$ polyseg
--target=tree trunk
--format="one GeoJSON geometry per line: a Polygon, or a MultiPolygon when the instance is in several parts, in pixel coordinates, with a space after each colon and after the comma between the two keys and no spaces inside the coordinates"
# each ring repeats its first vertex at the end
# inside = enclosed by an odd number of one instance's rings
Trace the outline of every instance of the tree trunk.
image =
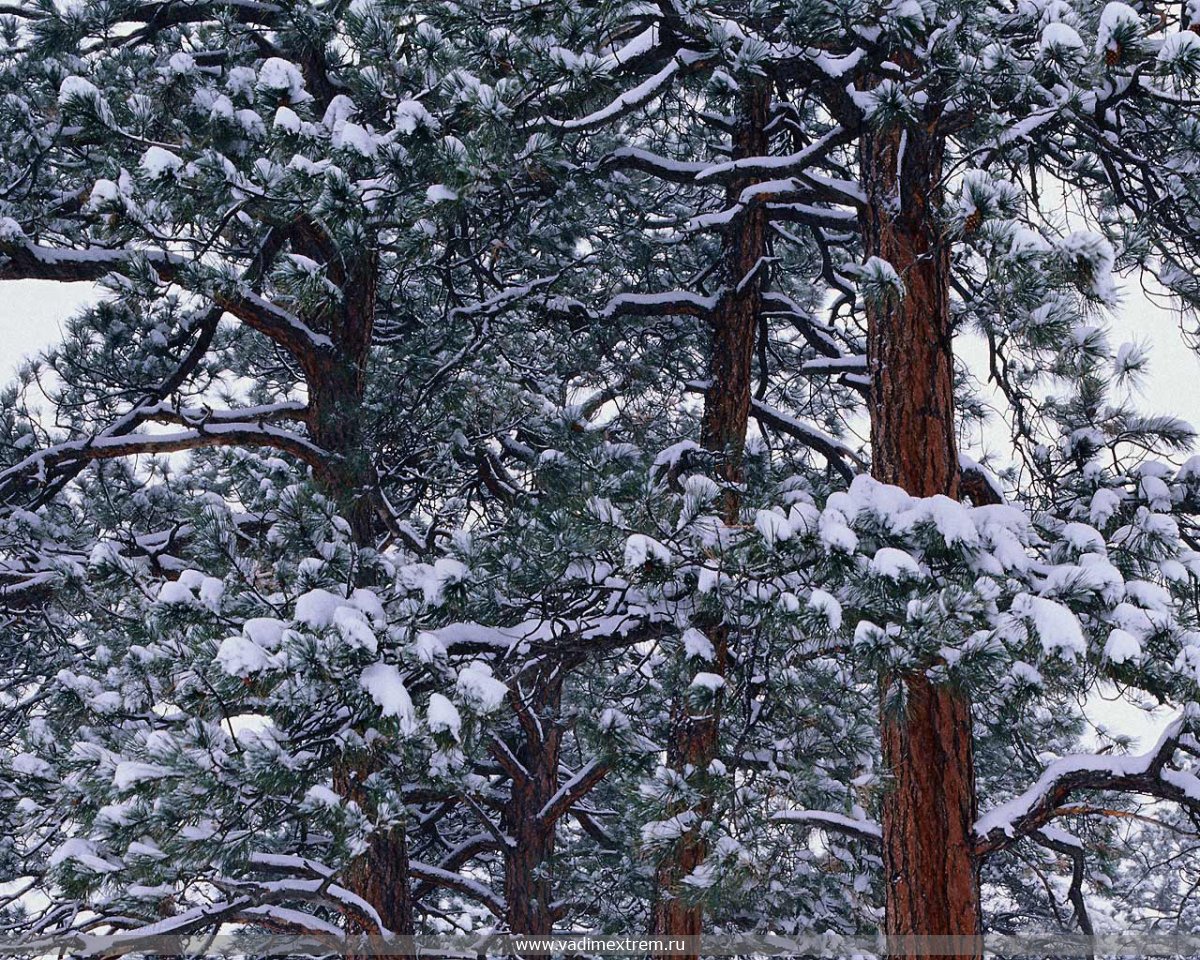
{"type": "Polygon", "coordinates": [[[541,814],[557,791],[563,729],[559,712],[563,685],[567,667],[560,665],[537,671],[531,683],[530,702],[522,704],[517,711],[524,735],[517,757],[527,776],[514,777],[511,792],[503,814],[503,827],[515,842],[504,850],[504,883],[507,928],[512,933],[541,936],[552,934],[554,922],[554,888],[549,863],[555,846],[556,823],[541,814]]]}
{"type": "MultiPolygon", "coordinates": [[[[868,362],[871,378],[870,404],[873,475],[916,496],[958,496],[960,469],[957,454],[952,383],[952,324],[949,295],[950,247],[936,219],[942,203],[942,141],[929,127],[915,125],[871,134],[862,147],[862,165],[869,210],[864,232],[866,254],[886,260],[900,275],[904,289],[897,298],[879,298],[868,304],[868,362]]],[[[923,671],[884,681],[881,726],[883,757],[892,779],[883,799],[883,852],[886,883],[886,931],[889,937],[940,936],[978,937],[982,930],[978,865],[970,850],[976,807],[971,709],[968,699],[949,686],[932,684],[923,671]]],[[[919,952],[910,939],[889,944],[890,957],[915,957],[919,952]]],[[[978,941],[967,941],[950,952],[961,957],[980,957],[978,941]]]]}
{"type": "MultiPolygon", "coordinates": [[[[349,866],[343,880],[346,887],[368,902],[376,911],[383,926],[394,935],[411,936],[415,931],[408,866],[407,844],[404,830],[402,826],[379,831],[371,837],[367,851],[349,866]]],[[[333,784],[339,795],[358,804],[369,817],[373,812],[373,805],[367,797],[363,782],[380,763],[377,757],[368,757],[357,763],[343,761],[336,764],[333,771],[333,784]]],[[[346,927],[350,935],[371,936],[378,933],[368,918],[348,917],[346,927]]],[[[410,956],[400,949],[388,956],[410,956]]],[[[361,954],[367,956],[377,955],[377,951],[361,954]]]]}
{"type": "MultiPolygon", "coordinates": [[[[377,294],[377,263],[371,253],[358,257],[339,279],[345,301],[322,318],[311,318],[317,327],[327,326],[334,348],[333,354],[309,380],[311,414],[308,425],[315,442],[334,456],[316,478],[324,493],[331,498],[350,527],[352,539],[360,548],[372,545],[380,527],[374,508],[375,476],[369,441],[362,429],[362,410],[377,294]]],[[[346,870],[345,885],[373,906],[385,928],[393,934],[411,936],[415,930],[406,838],[403,825],[379,830],[370,839],[367,851],[346,870]]],[[[375,812],[362,784],[384,761],[371,755],[358,761],[346,759],[336,763],[332,776],[339,794],[358,803],[369,817],[375,812]]],[[[373,934],[373,925],[352,918],[347,925],[349,933],[373,934]]]]}
{"type": "MultiPolygon", "coordinates": [[[[752,367],[764,285],[766,245],[766,214],[760,205],[743,212],[726,238],[723,253],[726,290],[712,317],[709,377],[702,422],[701,446],[716,459],[718,475],[726,482],[721,510],[726,524],[738,523],[743,456],[751,401],[752,367]]],[[[651,934],[699,936],[703,928],[703,905],[687,895],[685,880],[707,858],[708,850],[702,827],[712,812],[711,790],[704,785],[718,750],[723,697],[718,689],[698,713],[684,690],[672,704],[672,727],[667,754],[668,767],[684,774],[699,790],[701,798],[690,810],[671,810],[672,815],[691,812],[694,822],[657,866],[651,917],[651,934]]],[[[771,92],[765,84],[757,83],[745,86],[732,143],[733,159],[765,155],[769,144],[766,128],[770,118],[771,92]]],[[[717,620],[698,624],[712,644],[715,659],[702,669],[725,676],[729,635],[727,627],[717,620]]],[[[750,181],[736,178],[727,189],[726,202],[732,206],[750,181]]]]}
{"type": "Polygon", "coordinates": [[[375,511],[375,472],[367,437],[363,433],[362,410],[377,294],[377,266],[372,255],[362,257],[341,279],[345,299],[342,307],[331,312],[328,324],[335,350],[319,375],[309,382],[311,412],[309,427],[316,442],[335,456],[317,478],[326,493],[335,501],[342,516],[349,523],[354,541],[361,546],[372,544],[380,526],[375,511]]]}

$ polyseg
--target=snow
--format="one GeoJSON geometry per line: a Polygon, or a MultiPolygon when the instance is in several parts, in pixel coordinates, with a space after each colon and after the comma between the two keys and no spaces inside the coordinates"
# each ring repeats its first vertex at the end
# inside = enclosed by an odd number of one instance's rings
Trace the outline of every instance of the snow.
{"type": "Polygon", "coordinates": [[[1163,587],[1153,582],[1142,580],[1130,580],[1126,585],[1125,591],[1129,598],[1145,610],[1165,614],[1169,614],[1172,604],[1171,594],[1163,587]]]}
{"type": "Polygon", "coordinates": [[[171,774],[168,769],[159,765],[134,761],[122,761],[116,765],[113,777],[113,784],[116,789],[123,792],[144,782],[160,779],[171,774]]]}
{"type": "Polygon", "coordinates": [[[222,580],[214,577],[205,577],[200,583],[198,591],[198,600],[205,606],[214,611],[219,609],[221,599],[224,593],[225,586],[222,580]]]}
{"type": "Polygon", "coordinates": [[[294,611],[295,620],[315,629],[323,629],[332,626],[337,609],[347,603],[346,599],[338,596],[327,590],[318,588],[307,592],[296,600],[294,611]]]}
{"type": "Polygon", "coordinates": [[[244,636],[265,650],[273,650],[277,649],[288,626],[285,622],[274,618],[260,617],[247,619],[242,626],[242,632],[244,636]]]}
{"type": "Polygon", "coordinates": [[[1012,837],[1018,820],[1036,807],[1062,777],[1077,772],[1096,772],[1117,776],[1137,776],[1145,773],[1162,750],[1163,745],[1178,737],[1184,721],[1181,717],[1168,724],[1156,745],[1147,753],[1129,756],[1106,754],[1074,755],[1061,758],[1047,765],[1037,781],[1021,794],[989,811],[977,820],[974,830],[977,836],[986,837],[997,830],[1012,837]]]}
{"type": "Polygon", "coordinates": [[[686,657],[699,659],[711,662],[716,658],[715,650],[710,640],[699,629],[689,628],[682,634],[682,640],[686,657]]]}
{"type": "Polygon", "coordinates": [[[211,103],[209,109],[209,116],[215,120],[233,120],[235,113],[233,104],[229,97],[225,95],[218,95],[211,103]]]}
{"type": "Polygon", "coordinates": [[[264,61],[258,72],[257,85],[261,88],[279,94],[285,94],[291,103],[298,103],[311,98],[305,91],[303,77],[298,67],[289,61],[275,56],[264,61]]]}
{"type": "Polygon", "coordinates": [[[833,812],[814,810],[786,810],[776,812],[771,819],[777,822],[808,824],[818,827],[824,827],[860,835],[870,838],[882,839],[882,829],[879,824],[865,819],[860,819],[833,812]]]}
{"type": "Polygon", "coordinates": [[[709,672],[697,672],[690,683],[690,687],[703,689],[714,693],[724,687],[726,682],[723,676],[709,672]]]}
{"type": "Polygon", "coordinates": [[[858,547],[858,537],[848,526],[845,518],[839,511],[827,509],[821,513],[818,523],[819,537],[822,543],[829,552],[840,552],[848,554],[854,553],[858,547]]]}
{"type": "Polygon", "coordinates": [[[377,639],[366,621],[366,617],[361,611],[348,606],[340,606],[334,611],[333,620],[343,641],[353,649],[361,649],[374,654],[378,647],[377,639]]]}
{"type": "Polygon", "coordinates": [[[624,551],[624,567],[628,570],[636,570],[644,567],[647,563],[656,562],[665,566],[670,564],[671,560],[670,550],[658,540],[643,534],[634,534],[627,539],[624,551]]]}
{"type": "Polygon", "coordinates": [[[1120,507],[1121,499],[1118,493],[1110,489],[1103,488],[1096,491],[1092,497],[1089,510],[1089,519],[1094,526],[1103,528],[1116,513],[1120,507]]]}
{"type": "Polygon", "coordinates": [[[692,440],[684,440],[660,450],[653,463],[656,468],[676,468],[681,461],[689,454],[700,450],[699,444],[692,440]]]}
{"type": "Polygon", "coordinates": [[[808,598],[808,606],[812,609],[823,614],[827,620],[830,630],[836,631],[841,628],[843,616],[842,607],[838,600],[829,593],[819,588],[814,588],[808,598]]]}
{"type": "Polygon", "coordinates": [[[1069,597],[1084,592],[1099,593],[1111,602],[1118,602],[1125,595],[1125,584],[1120,574],[1105,557],[1089,554],[1082,556],[1080,565],[1060,564],[1050,569],[1040,592],[1043,596],[1069,597]]]}
{"type": "Polygon", "coordinates": [[[1078,522],[1072,522],[1065,525],[1060,534],[1061,539],[1079,552],[1093,552],[1102,555],[1105,551],[1105,542],[1103,536],[1092,526],[1078,522]]]}
{"type": "Polygon", "coordinates": [[[432,693],[430,698],[427,710],[427,720],[429,728],[433,733],[447,733],[458,741],[462,722],[458,710],[448,698],[438,693],[432,693]]]}
{"type": "Polygon", "coordinates": [[[276,112],[273,123],[274,126],[292,134],[299,134],[302,128],[302,122],[299,116],[290,108],[286,106],[280,106],[276,112]]]}
{"type": "Polygon", "coordinates": [[[378,662],[364,669],[360,678],[360,684],[380,709],[381,713],[384,717],[397,717],[402,735],[410,736],[417,732],[417,722],[415,712],[411,698],[396,666],[382,662],[378,662]]]}
{"type": "Polygon", "coordinates": [[[74,837],[66,840],[55,849],[48,857],[48,863],[53,866],[66,862],[74,862],[95,873],[108,873],[120,869],[120,864],[112,862],[99,855],[99,848],[96,843],[82,838],[74,837]]]}
{"type": "Polygon", "coordinates": [[[167,64],[170,71],[175,74],[184,75],[191,73],[195,70],[196,66],[195,58],[190,54],[181,50],[172,55],[169,59],[167,64]]]}
{"type": "Polygon", "coordinates": [[[758,510],[756,515],[755,526],[768,547],[773,547],[776,543],[788,540],[792,533],[791,526],[786,517],[780,513],[773,510],[758,510]]]}
{"type": "Polygon", "coordinates": [[[27,753],[20,753],[13,757],[9,764],[10,768],[17,774],[42,778],[49,778],[53,771],[49,763],[42,759],[27,753]]]}
{"type": "Polygon", "coordinates": [[[445,658],[447,653],[446,647],[438,636],[430,632],[422,631],[418,635],[412,646],[412,653],[420,663],[429,664],[445,658]]]}
{"type": "MultiPolygon", "coordinates": [[[[1113,276],[1115,253],[1109,241],[1100,234],[1089,231],[1075,231],[1058,240],[1055,246],[1060,257],[1066,261],[1080,286],[1093,296],[1110,306],[1116,306],[1117,294],[1113,276]]],[[[1124,7],[1124,4],[1110,4],[1109,7],[1124,7]]]]}
{"type": "Polygon", "coordinates": [[[173,581],[165,581],[159,588],[157,595],[157,602],[164,604],[192,604],[197,599],[182,579],[173,581]]]}
{"type": "Polygon", "coordinates": [[[320,806],[332,808],[337,808],[341,806],[342,798],[328,786],[322,785],[314,785],[305,792],[305,801],[312,806],[320,806]]]}
{"type": "Polygon", "coordinates": [[[377,151],[377,144],[374,136],[359,124],[347,121],[336,131],[332,139],[333,146],[354,151],[364,157],[373,157],[377,151]]]}
{"type": "Polygon", "coordinates": [[[673,58],[655,74],[621,95],[604,107],[582,118],[564,121],[552,120],[545,121],[564,130],[583,130],[603,124],[629,110],[647,103],[663,92],[671,79],[681,67],[681,58],[677,56],[673,58]]]}
{"type": "Polygon", "coordinates": [[[1061,653],[1072,657],[1086,653],[1086,643],[1079,621],[1069,608],[1053,600],[1021,592],[1012,602],[1012,612],[1017,616],[1032,622],[1043,648],[1047,654],[1061,653]]]}
{"type": "Polygon", "coordinates": [[[1118,628],[1112,630],[1105,645],[1104,652],[1105,658],[1111,662],[1118,664],[1140,661],[1142,655],[1142,648],[1137,638],[1133,634],[1118,628]]]}
{"type": "Polygon", "coordinates": [[[1077,31],[1067,24],[1060,22],[1051,22],[1044,27],[1041,35],[1039,47],[1043,54],[1051,52],[1071,52],[1083,49],[1084,44],[1077,31]]]}
{"type": "Polygon", "coordinates": [[[352,605],[366,615],[368,619],[379,625],[386,624],[386,613],[382,602],[374,591],[364,588],[357,588],[352,591],[349,600],[352,605]]]}
{"type": "Polygon", "coordinates": [[[439,606],[443,602],[445,586],[464,582],[469,576],[470,572],[468,567],[459,560],[448,557],[443,557],[435,561],[432,568],[432,576],[426,579],[422,586],[425,602],[432,606],[439,606]]]}
{"type": "Polygon", "coordinates": [[[396,104],[394,108],[394,128],[402,134],[409,135],[416,131],[419,127],[423,127],[435,133],[439,125],[420,101],[406,100],[396,104]]]}
{"type": "Polygon", "coordinates": [[[99,91],[92,83],[84,78],[76,76],[67,76],[62,80],[59,90],[59,103],[64,104],[72,98],[77,98],[89,101],[99,100],[99,91]]]}
{"type": "Polygon", "coordinates": [[[904,551],[894,548],[884,547],[877,550],[869,565],[872,574],[896,581],[911,579],[921,579],[923,575],[919,565],[915,559],[904,551]]]}
{"type": "Polygon", "coordinates": [[[426,202],[432,205],[442,202],[450,202],[458,199],[458,194],[452,189],[443,184],[431,184],[426,191],[426,202]]]}
{"type": "Polygon", "coordinates": [[[126,849],[126,857],[139,857],[155,861],[166,859],[167,855],[155,844],[147,839],[140,841],[134,841],[130,843],[126,849]]]}
{"type": "Polygon", "coordinates": [[[1200,778],[1189,772],[1167,768],[1162,771],[1161,776],[1164,781],[1178,788],[1189,800],[1200,803],[1200,778]]]}
{"type": "Polygon", "coordinates": [[[477,662],[460,669],[457,679],[456,689],[460,697],[479,714],[488,714],[494,712],[504,703],[509,691],[507,685],[493,677],[491,668],[483,663],[477,662]]]}
{"type": "Polygon", "coordinates": [[[232,636],[222,641],[218,648],[215,658],[225,673],[231,676],[246,678],[256,673],[276,667],[280,662],[278,656],[270,653],[253,640],[243,636],[232,636]]]}
{"type": "Polygon", "coordinates": [[[1101,15],[1097,31],[1096,52],[1103,53],[1108,50],[1116,50],[1118,45],[1117,36],[1127,32],[1139,35],[1142,29],[1140,16],[1132,7],[1120,2],[1110,2],[1105,7],[1101,15]]]}
{"type": "MultiPolygon", "coordinates": [[[[711,312],[719,301],[716,295],[704,296],[685,290],[671,290],[655,293],[621,293],[610,299],[601,312],[604,317],[612,317],[625,314],[659,314],[673,311],[683,314],[697,314],[701,315],[711,312]]],[[[686,441],[669,449],[699,449],[693,441],[686,441]]]]}
{"type": "Polygon", "coordinates": [[[184,162],[178,155],[164,148],[157,146],[151,146],[145,151],[138,166],[152,179],[156,179],[175,174],[183,168],[184,162]]]}

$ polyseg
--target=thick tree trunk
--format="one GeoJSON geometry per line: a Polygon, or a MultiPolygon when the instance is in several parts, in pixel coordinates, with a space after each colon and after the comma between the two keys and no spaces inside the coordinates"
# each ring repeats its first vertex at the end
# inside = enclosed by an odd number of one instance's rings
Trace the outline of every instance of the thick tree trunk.
{"type": "MultiPolygon", "coordinates": [[[[726,291],[713,315],[707,388],[700,443],[716,460],[718,474],[727,485],[723,495],[723,518],[729,525],[738,523],[742,464],[751,400],[752,365],[762,299],[766,249],[766,217],[761,205],[744,212],[728,234],[723,252],[726,291]]],[[[651,915],[651,932],[656,935],[700,936],[703,928],[703,906],[687,895],[685,880],[708,856],[702,827],[712,812],[711,792],[704,783],[717,756],[723,701],[720,689],[698,710],[683,692],[672,705],[672,732],[668,745],[667,766],[684,774],[699,790],[702,799],[689,810],[673,810],[674,815],[692,813],[693,824],[658,865],[651,915]]],[[[771,97],[766,84],[745,86],[733,139],[732,158],[760,156],[767,152],[771,97]]],[[[699,669],[725,675],[729,634],[723,623],[699,624],[712,644],[715,660],[699,669]]],[[[727,189],[726,203],[734,205],[749,182],[736,178],[727,189]]]]}
{"type": "MultiPolygon", "coordinates": [[[[381,830],[372,836],[367,851],[350,866],[343,879],[345,886],[372,905],[385,929],[394,935],[411,936],[415,931],[408,865],[407,843],[403,828],[396,827],[388,830],[381,830]]],[[[356,803],[369,815],[374,811],[363,783],[379,763],[378,758],[368,757],[357,763],[343,761],[335,765],[333,779],[335,789],[341,796],[356,803]]],[[[379,933],[370,918],[353,916],[347,918],[347,933],[371,938],[379,933]]],[[[397,950],[394,956],[407,956],[401,951],[397,950]]],[[[366,952],[362,956],[371,956],[373,952],[366,952]]]]}
{"type": "Polygon", "coordinates": [[[375,511],[375,472],[368,440],[364,435],[362,411],[377,292],[377,267],[373,257],[365,256],[342,278],[345,300],[339,309],[332,312],[328,325],[335,348],[333,356],[309,385],[311,414],[309,424],[315,441],[334,456],[324,470],[319,472],[318,480],[349,524],[356,543],[363,547],[373,542],[380,526],[375,511]]]}
{"type": "MultiPolygon", "coordinates": [[[[905,130],[888,130],[867,137],[861,158],[869,211],[864,230],[866,253],[889,262],[903,280],[903,294],[868,303],[868,362],[872,381],[870,403],[873,476],[918,496],[959,496],[959,477],[952,383],[952,326],[949,297],[950,247],[936,219],[941,204],[942,144],[937,134],[915,125],[905,130]]],[[[882,801],[887,935],[898,938],[889,948],[890,957],[917,957],[913,936],[978,936],[982,931],[978,865],[970,849],[976,809],[971,709],[966,697],[948,686],[931,684],[923,671],[885,681],[881,707],[883,757],[892,779],[882,801]]],[[[967,941],[954,955],[979,957],[977,941],[967,941]]]]}
{"type": "Polygon", "coordinates": [[[533,679],[529,699],[517,711],[524,735],[517,757],[525,774],[514,778],[510,795],[503,814],[503,829],[515,842],[504,850],[504,883],[507,928],[512,933],[546,935],[552,933],[555,919],[553,901],[554,888],[550,860],[555,846],[556,822],[541,815],[557,791],[563,729],[559,712],[566,666],[539,671],[533,679]]]}
{"type": "MultiPolygon", "coordinates": [[[[309,380],[311,414],[308,425],[315,442],[334,456],[316,478],[324,493],[332,499],[350,527],[355,544],[366,547],[374,542],[379,524],[374,508],[375,477],[368,437],[364,436],[362,411],[377,292],[377,265],[372,255],[361,255],[340,279],[345,301],[322,318],[311,318],[318,329],[326,326],[335,348],[332,355],[309,380]]],[[[384,927],[393,934],[409,936],[415,932],[407,843],[402,826],[376,830],[365,853],[349,867],[344,884],[374,907],[384,927]]],[[[337,763],[333,772],[334,786],[342,796],[356,801],[369,817],[374,811],[363,782],[384,762],[380,757],[371,756],[337,763]]],[[[370,922],[351,917],[347,931],[364,935],[376,932],[370,922]]]]}

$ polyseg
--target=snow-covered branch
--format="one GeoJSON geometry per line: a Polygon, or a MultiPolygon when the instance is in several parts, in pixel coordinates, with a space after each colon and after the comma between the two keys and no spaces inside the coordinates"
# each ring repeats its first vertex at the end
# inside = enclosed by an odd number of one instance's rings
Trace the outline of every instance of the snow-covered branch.
{"type": "Polygon", "coordinates": [[[587,131],[619,118],[665,94],[672,79],[689,59],[679,53],[657,72],[631,89],[624,92],[603,107],[583,117],[566,120],[546,118],[542,121],[545,125],[565,131],[587,131]]]}
{"type": "Polygon", "coordinates": [[[795,418],[759,400],[752,400],[751,415],[762,423],[790,436],[824,456],[833,467],[848,480],[852,479],[856,472],[851,463],[861,469],[865,469],[864,461],[848,445],[811,425],[795,418]]]}
{"type": "Polygon", "coordinates": [[[0,474],[0,496],[7,495],[13,483],[28,477],[44,477],[47,470],[60,464],[96,461],[136,455],[153,455],[205,448],[237,446],[258,446],[279,449],[318,469],[331,461],[334,456],[303,436],[258,422],[220,420],[200,422],[191,429],[174,433],[153,435],[135,434],[116,436],[100,436],[54,445],[29,456],[0,474]]]}
{"type": "Polygon", "coordinates": [[[776,812],[771,818],[774,822],[805,825],[842,834],[874,844],[879,844],[882,840],[882,829],[879,824],[865,819],[861,820],[833,812],[814,810],[789,810],[776,812]]]}
{"type": "Polygon", "coordinates": [[[705,296],[688,291],[675,290],[654,294],[640,294],[626,293],[617,295],[610,300],[601,313],[606,317],[623,316],[659,316],[686,315],[706,317],[715,309],[720,298],[720,294],[705,296]]]}
{"type": "Polygon", "coordinates": [[[1177,803],[1200,811],[1200,778],[1193,773],[1168,766],[1178,749],[1187,729],[1188,717],[1180,717],[1168,725],[1153,749],[1143,754],[1131,756],[1087,755],[1068,756],[1052,763],[1026,791],[983,815],[975,824],[976,854],[982,856],[1007,848],[1045,826],[1064,812],[1061,808],[1076,794],[1091,791],[1117,791],[1148,796],[1177,803]]]}
{"type": "MultiPolygon", "coordinates": [[[[68,249],[35,244],[24,237],[15,223],[8,221],[0,224],[0,280],[37,279],[65,282],[94,282],[114,272],[130,271],[140,264],[148,264],[164,282],[182,282],[189,261],[181,257],[156,250],[68,249]]],[[[297,317],[248,289],[196,291],[251,328],[263,334],[289,351],[303,364],[307,359],[332,347],[329,337],[312,330],[297,317]]]]}
{"type": "Polygon", "coordinates": [[[709,169],[709,165],[699,162],[683,162],[670,159],[641,148],[633,147],[623,147],[614,151],[602,159],[597,166],[600,170],[617,169],[630,169],[649,174],[665,181],[682,184],[692,184],[702,172],[709,169]]]}
{"type": "Polygon", "coordinates": [[[545,804],[539,814],[539,818],[543,823],[550,824],[555,822],[568,812],[571,807],[590,792],[609,772],[610,766],[607,762],[594,758],[560,786],[554,795],[545,804]]]}
{"type": "Polygon", "coordinates": [[[730,175],[744,175],[748,176],[769,175],[773,178],[782,178],[794,176],[805,170],[837,146],[848,141],[850,137],[842,126],[837,126],[804,149],[784,156],[761,156],[741,158],[707,166],[697,174],[695,179],[699,181],[724,178],[730,175]]]}
{"type": "Polygon", "coordinates": [[[412,877],[434,886],[453,890],[478,902],[487,908],[490,913],[499,918],[504,916],[505,902],[485,885],[461,874],[417,861],[410,861],[409,872],[412,877]]]}
{"type": "Polygon", "coordinates": [[[229,409],[214,409],[206,407],[180,407],[166,402],[139,408],[138,412],[144,419],[200,427],[222,424],[261,423],[284,421],[305,421],[311,411],[306,403],[294,401],[284,401],[279,403],[229,409]]]}

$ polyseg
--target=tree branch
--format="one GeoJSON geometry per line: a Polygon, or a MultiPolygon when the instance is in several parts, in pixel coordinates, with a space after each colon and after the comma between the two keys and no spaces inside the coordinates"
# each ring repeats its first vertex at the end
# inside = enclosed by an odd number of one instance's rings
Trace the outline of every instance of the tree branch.
{"type": "Polygon", "coordinates": [[[776,812],[771,818],[773,822],[800,824],[835,832],[876,845],[882,844],[882,829],[879,824],[866,820],[860,820],[832,812],[813,810],[789,810],[776,812]]]}
{"type": "Polygon", "coordinates": [[[1065,757],[1050,765],[1033,785],[1020,795],[988,812],[975,825],[975,855],[983,857],[1012,846],[1020,839],[1029,836],[1065,812],[1062,808],[1071,797],[1084,791],[1119,791],[1150,796],[1200,810],[1200,778],[1191,773],[1167,767],[1186,731],[1188,717],[1181,717],[1169,724],[1154,748],[1147,753],[1135,756],[1086,755],[1065,757]]]}

